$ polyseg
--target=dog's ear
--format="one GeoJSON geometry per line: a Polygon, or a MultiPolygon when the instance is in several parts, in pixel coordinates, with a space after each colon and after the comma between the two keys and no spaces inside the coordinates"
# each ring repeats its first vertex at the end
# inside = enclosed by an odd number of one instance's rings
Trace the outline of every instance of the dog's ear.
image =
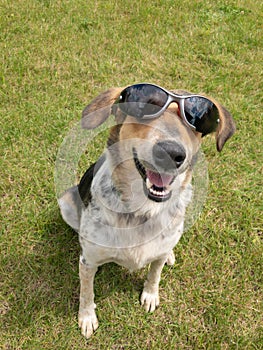
{"type": "MultiPolygon", "coordinates": [[[[215,100],[205,95],[202,96],[204,96],[211,100],[216,106],[219,112],[219,118],[220,122],[216,132],[216,141],[217,149],[220,153],[225,143],[234,133],[236,129],[234,120],[233,119],[229,111],[223,106],[215,100]]],[[[193,94],[189,92],[184,90],[172,90],[175,94],[184,95],[190,95],[193,94]]]]}
{"type": "Polygon", "coordinates": [[[124,88],[112,88],[102,93],[93,100],[92,100],[90,104],[85,107],[82,114],[82,119],[81,124],[83,128],[88,129],[94,129],[100,125],[109,117],[111,113],[111,109],[112,105],[115,101],[123,89],[124,88]]]}
{"type": "Polygon", "coordinates": [[[214,99],[213,101],[217,107],[219,112],[219,118],[220,120],[218,128],[216,132],[216,141],[217,149],[220,153],[225,143],[234,133],[236,129],[234,121],[229,111],[223,106],[216,101],[214,99]]]}

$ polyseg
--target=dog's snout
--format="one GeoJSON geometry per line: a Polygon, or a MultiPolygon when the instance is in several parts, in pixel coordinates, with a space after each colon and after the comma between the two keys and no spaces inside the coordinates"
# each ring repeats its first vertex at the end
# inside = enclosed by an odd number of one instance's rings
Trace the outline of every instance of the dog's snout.
{"type": "Polygon", "coordinates": [[[155,162],[157,166],[162,168],[164,170],[171,170],[175,168],[179,168],[183,163],[186,157],[186,153],[184,147],[176,142],[167,140],[169,141],[162,141],[155,144],[153,148],[153,157],[155,162]]]}

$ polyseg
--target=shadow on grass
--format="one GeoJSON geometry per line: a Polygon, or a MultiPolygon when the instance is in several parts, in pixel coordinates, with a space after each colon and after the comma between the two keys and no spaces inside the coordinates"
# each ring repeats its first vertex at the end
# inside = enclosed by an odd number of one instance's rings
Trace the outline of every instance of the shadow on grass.
{"type": "MultiPolygon", "coordinates": [[[[4,328],[8,331],[15,328],[20,330],[32,327],[32,330],[44,324],[52,325],[62,318],[68,317],[76,320],[77,316],[79,299],[79,287],[78,266],[80,249],[77,234],[64,223],[57,210],[53,209],[50,213],[40,213],[28,235],[28,239],[24,238],[22,244],[14,248],[6,258],[2,266],[6,266],[4,274],[6,285],[4,296],[5,301],[1,310],[4,328]]],[[[99,308],[103,305],[105,299],[111,300],[115,293],[118,299],[118,293],[127,295],[127,301],[131,295],[138,298],[143,285],[143,281],[139,273],[131,274],[125,269],[113,264],[104,264],[96,274],[95,285],[95,300],[99,308]]]]}

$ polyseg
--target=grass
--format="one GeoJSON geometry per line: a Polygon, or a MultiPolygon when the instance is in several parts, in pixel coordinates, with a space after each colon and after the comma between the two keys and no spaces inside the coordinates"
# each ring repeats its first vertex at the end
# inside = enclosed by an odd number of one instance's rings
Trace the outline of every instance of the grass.
{"type": "MultiPolygon", "coordinates": [[[[96,1],[2,0],[0,25],[1,143],[1,285],[0,289],[1,349],[203,349],[262,349],[262,112],[262,3],[258,0],[180,1],[96,1]],[[209,166],[209,192],[205,207],[199,220],[183,237],[175,250],[176,262],[174,267],[165,267],[160,286],[161,307],[152,315],[145,314],[139,305],[139,296],[146,270],[130,275],[126,270],[109,263],[101,268],[96,278],[96,298],[100,328],[88,342],[80,335],[77,325],[78,295],[79,291],[78,268],[79,245],[76,235],[61,219],[56,201],[53,174],[57,151],[68,131],[78,120],[85,105],[100,92],[112,86],[122,86],[141,81],[154,82],[168,88],[178,88],[207,93],[223,102],[233,114],[237,124],[237,133],[228,143],[221,154],[217,154],[212,137],[205,138],[203,147],[209,166]]],[[[98,152],[94,149],[88,158],[95,160],[98,152]]]]}

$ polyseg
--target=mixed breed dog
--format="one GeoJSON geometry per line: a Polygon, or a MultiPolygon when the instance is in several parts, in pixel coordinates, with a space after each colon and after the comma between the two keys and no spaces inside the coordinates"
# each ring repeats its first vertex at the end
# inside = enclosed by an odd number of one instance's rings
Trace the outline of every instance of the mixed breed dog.
{"type": "Polygon", "coordinates": [[[90,130],[99,126],[112,114],[115,118],[115,125],[111,128],[105,152],[86,172],[78,185],[67,190],[58,200],[63,219],[79,233],[81,252],[79,264],[80,286],[79,324],[82,334],[87,338],[99,327],[95,311],[93,284],[96,271],[100,265],[110,262],[114,262],[132,271],[151,264],[141,296],[141,303],[149,313],[153,311],[159,306],[159,283],[162,269],[165,263],[172,266],[174,259],[173,249],[182,235],[186,208],[191,200],[192,188],[191,184],[192,172],[203,136],[215,132],[217,150],[221,151],[225,143],[235,130],[235,124],[228,110],[212,98],[179,90],[169,91],[154,84],[143,83],[121,88],[112,88],[99,95],[83,110],[82,127],[90,130]]]}

